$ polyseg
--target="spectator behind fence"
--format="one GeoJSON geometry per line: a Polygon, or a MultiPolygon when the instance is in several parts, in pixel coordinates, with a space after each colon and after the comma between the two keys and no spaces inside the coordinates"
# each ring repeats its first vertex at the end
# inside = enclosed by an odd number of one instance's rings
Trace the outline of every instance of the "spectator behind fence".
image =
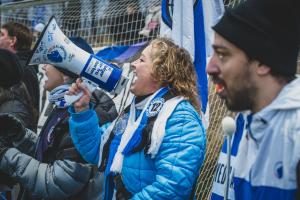
{"type": "Polygon", "coordinates": [[[135,96],[131,105],[126,108],[115,121],[99,127],[97,115],[89,103],[91,95],[79,79],[69,90],[69,94],[75,94],[82,90],[84,94],[69,110],[71,114],[70,123],[70,129],[75,146],[87,161],[98,165],[100,170],[105,173],[105,199],[112,199],[115,188],[116,199],[188,199],[194,195],[193,190],[204,158],[206,138],[204,129],[199,114],[200,108],[196,85],[196,77],[193,65],[190,57],[186,50],[177,46],[169,40],[161,38],[153,41],[146,48],[139,59],[132,63],[133,72],[135,76],[130,89],[135,96]]]}
{"type": "MultiPolygon", "coordinates": [[[[3,49],[0,49],[0,114],[9,113],[19,119],[23,125],[25,127],[34,131],[36,128],[38,113],[34,111],[34,106],[31,100],[26,87],[22,80],[24,70],[21,66],[16,56],[7,50],[3,49]]],[[[6,191],[6,195],[9,196],[12,194],[10,192],[13,185],[14,185],[14,181],[3,173],[4,172],[0,171],[0,192],[6,191]]],[[[6,136],[2,133],[2,129],[5,124],[0,123],[0,127],[1,131],[0,135],[6,136]]]]}
{"type": "Polygon", "coordinates": [[[231,156],[232,166],[226,166],[226,141],[222,150],[214,180],[212,199],[223,199],[224,191],[225,169],[231,167],[230,182],[228,199],[258,199],[269,200],[273,199],[282,200],[295,199],[296,183],[296,166],[300,158],[300,78],[295,78],[297,66],[297,58],[299,51],[299,42],[300,32],[296,31],[300,23],[299,14],[299,0],[248,0],[231,10],[227,10],[222,18],[213,28],[215,30],[214,53],[206,69],[217,89],[217,92],[231,111],[245,111],[237,116],[237,130],[233,138],[231,156]]]}
{"type": "Polygon", "coordinates": [[[148,13],[146,17],[145,18],[145,25],[141,31],[139,31],[139,35],[142,35],[146,37],[152,36],[151,37],[158,35],[159,30],[160,26],[161,16],[161,6],[153,6],[148,9],[148,13]]]}
{"type": "Polygon", "coordinates": [[[33,28],[33,37],[36,42],[39,38],[45,27],[46,26],[42,23],[40,23],[36,24],[33,28]]]}
{"type": "Polygon", "coordinates": [[[1,28],[0,43],[0,47],[8,50],[17,55],[20,61],[21,65],[24,69],[24,75],[23,80],[28,90],[37,111],[39,111],[39,84],[37,75],[38,71],[37,66],[26,66],[26,62],[31,55],[31,48],[33,37],[32,33],[29,28],[22,24],[15,22],[9,22],[2,25],[1,28]]]}
{"type": "MultiPolygon", "coordinates": [[[[96,167],[85,163],[75,148],[70,137],[68,121],[69,117],[67,110],[68,106],[64,99],[64,93],[69,89],[70,85],[78,76],[71,72],[64,70],[61,71],[49,64],[44,67],[45,73],[48,78],[43,87],[50,92],[49,101],[55,106],[48,118],[41,131],[39,138],[33,133],[25,129],[20,125],[18,120],[8,115],[0,115],[0,124],[7,124],[1,128],[0,143],[0,170],[7,174],[21,185],[21,191],[18,198],[23,200],[36,199],[74,199],[86,200],[101,199],[103,187],[103,177],[96,167]],[[5,138],[3,133],[8,134],[5,138]]],[[[101,119],[100,124],[111,121],[118,115],[113,100],[103,92],[96,90],[93,94],[93,101],[98,115],[101,119]]],[[[89,53],[94,54],[91,48],[81,37],[72,37],[71,40],[78,46],[89,53]]]]}
{"type": "Polygon", "coordinates": [[[142,36],[139,35],[139,31],[144,27],[145,22],[145,18],[140,10],[137,2],[133,3],[131,2],[126,4],[126,9],[124,9],[124,12],[118,13],[118,15],[112,19],[111,24],[111,32],[114,36],[115,40],[116,43],[121,44],[134,44],[143,41],[142,36]]]}

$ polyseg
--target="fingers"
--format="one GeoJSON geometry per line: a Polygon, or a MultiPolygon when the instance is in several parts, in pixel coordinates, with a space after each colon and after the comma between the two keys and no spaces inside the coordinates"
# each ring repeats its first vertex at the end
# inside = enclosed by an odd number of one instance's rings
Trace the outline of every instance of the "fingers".
{"type": "Polygon", "coordinates": [[[91,93],[84,82],[82,82],[82,80],[77,79],[76,82],[77,85],[81,92],[82,90],[83,94],[88,96],[91,97],[91,93]]]}
{"type": "Polygon", "coordinates": [[[75,102],[74,102],[73,106],[74,106],[76,112],[78,112],[89,109],[89,104],[91,97],[91,93],[88,89],[84,82],[79,78],[78,78],[75,83],[73,83],[69,89],[68,94],[69,95],[77,95],[81,92],[83,93],[81,97],[75,102]]]}
{"type": "Polygon", "coordinates": [[[80,99],[73,104],[74,107],[76,112],[80,112],[86,110],[90,109],[89,108],[90,97],[86,95],[83,95],[80,99]]]}
{"type": "Polygon", "coordinates": [[[77,78],[76,80],[76,84],[78,84],[82,83],[82,79],[81,78],[77,78]]]}
{"type": "Polygon", "coordinates": [[[74,95],[78,94],[81,90],[80,91],[79,84],[81,83],[81,79],[79,77],[74,84],[73,82],[71,86],[69,89],[68,93],[66,94],[70,95],[74,95]]]}
{"type": "Polygon", "coordinates": [[[77,83],[73,83],[69,88],[69,89],[67,93],[69,95],[75,95],[79,93],[80,91],[77,85],[75,84],[77,83]]]}
{"type": "Polygon", "coordinates": [[[75,95],[81,92],[82,92],[86,95],[89,95],[90,97],[90,92],[85,84],[85,82],[84,84],[80,78],[78,78],[75,83],[73,83],[69,89],[68,94],[69,95],[75,95]]]}

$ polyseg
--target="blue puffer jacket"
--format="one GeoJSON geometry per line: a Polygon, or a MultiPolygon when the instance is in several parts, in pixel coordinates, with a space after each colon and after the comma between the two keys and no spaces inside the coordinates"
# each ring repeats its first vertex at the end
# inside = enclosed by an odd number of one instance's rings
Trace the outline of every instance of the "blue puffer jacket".
{"type": "MultiPolygon", "coordinates": [[[[149,155],[144,155],[144,151],[138,152],[124,158],[122,170],[122,179],[127,190],[133,194],[132,199],[173,199],[189,199],[189,197],[199,173],[199,170],[203,162],[205,153],[206,139],[205,130],[198,114],[188,101],[182,101],[177,106],[167,122],[165,135],[161,145],[159,151],[153,160],[149,155]]],[[[73,140],[77,149],[87,161],[95,164],[99,162],[99,151],[100,137],[107,125],[100,127],[98,125],[98,118],[93,110],[77,113],[70,109],[71,116],[70,121],[70,128],[73,140]]]]}

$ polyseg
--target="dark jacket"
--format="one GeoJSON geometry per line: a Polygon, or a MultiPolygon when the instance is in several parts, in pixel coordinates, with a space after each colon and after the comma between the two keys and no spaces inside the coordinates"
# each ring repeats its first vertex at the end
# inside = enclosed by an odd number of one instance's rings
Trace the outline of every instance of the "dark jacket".
{"type": "Polygon", "coordinates": [[[19,59],[21,66],[25,68],[24,69],[23,81],[25,84],[31,97],[32,97],[32,101],[36,110],[39,111],[39,88],[39,84],[37,75],[38,71],[38,67],[36,66],[30,66],[26,65],[28,59],[31,55],[31,51],[18,51],[16,54],[19,59]]]}
{"type": "MultiPolygon", "coordinates": [[[[15,148],[9,148],[0,163],[0,168],[18,181],[22,186],[20,194],[23,200],[32,199],[82,199],[86,200],[101,199],[103,184],[102,175],[97,171],[96,167],[85,163],[73,145],[69,132],[69,127],[68,123],[69,115],[65,109],[54,108],[46,122],[38,139],[32,132],[28,131],[22,141],[15,145],[15,148]],[[41,149],[40,143],[44,141],[45,137],[49,142],[47,148],[42,149],[42,156],[37,159],[36,157],[41,149]],[[46,127],[50,123],[51,119],[57,119],[53,126],[45,132],[46,127]],[[60,112],[60,117],[56,114],[60,112]],[[35,146],[34,150],[31,146],[35,146]]],[[[101,124],[111,121],[118,115],[113,101],[103,92],[97,91],[95,97],[95,107],[99,116],[103,117],[101,124]]]]}
{"type": "Polygon", "coordinates": [[[38,114],[36,110],[34,110],[32,102],[30,101],[30,97],[28,94],[28,92],[24,83],[20,83],[7,90],[4,90],[0,88],[0,113],[10,113],[14,115],[20,120],[22,121],[23,125],[27,128],[33,130],[31,131],[36,131],[37,127],[38,114]]]}
{"type": "MultiPolygon", "coordinates": [[[[13,86],[11,89],[7,90],[0,88],[0,113],[8,113],[12,114],[18,118],[23,124],[25,127],[34,131],[36,130],[37,126],[37,115],[38,114],[33,111],[33,105],[27,100],[26,96],[25,96],[27,92],[24,83],[20,83],[20,84],[13,86]]],[[[11,186],[14,184],[14,181],[2,172],[0,170],[0,185],[4,185],[11,186]]]]}

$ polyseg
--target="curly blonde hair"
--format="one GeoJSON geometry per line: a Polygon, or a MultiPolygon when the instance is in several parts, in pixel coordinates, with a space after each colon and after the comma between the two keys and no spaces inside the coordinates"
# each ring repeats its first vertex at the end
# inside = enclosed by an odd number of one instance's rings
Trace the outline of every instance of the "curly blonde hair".
{"type": "Polygon", "coordinates": [[[153,64],[153,74],[154,79],[158,81],[161,85],[170,87],[170,92],[177,96],[178,95],[182,96],[188,99],[200,114],[200,99],[198,95],[197,83],[197,79],[196,74],[192,60],[189,54],[185,49],[180,47],[173,43],[170,39],[166,38],[158,38],[153,40],[150,44],[153,49],[151,57],[153,64]]]}

